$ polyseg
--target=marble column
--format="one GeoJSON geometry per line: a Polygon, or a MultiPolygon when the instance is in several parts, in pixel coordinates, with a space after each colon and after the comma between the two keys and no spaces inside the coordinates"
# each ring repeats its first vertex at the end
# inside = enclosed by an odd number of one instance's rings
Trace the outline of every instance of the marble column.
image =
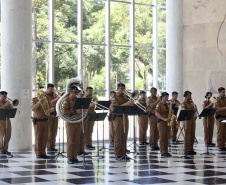
{"type": "Polygon", "coordinates": [[[177,91],[179,94],[179,99],[181,102],[183,95],[183,42],[183,1],[181,0],[166,0],[166,50],[167,48],[166,57],[166,89],[170,94],[171,96],[172,91],[177,91]]]}
{"type": "Polygon", "coordinates": [[[18,99],[20,102],[17,107],[18,111],[17,110],[16,118],[11,119],[12,125],[12,136],[9,145],[9,151],[20,151],[30,149],[32,148],[32,134],[31,111],[30,107],[32,84],[32,73],[31,69],[32,49],[32,0],[1,0],[1,90],[4,90],[8,92],[8,96],[12,99],[18,99]]]}

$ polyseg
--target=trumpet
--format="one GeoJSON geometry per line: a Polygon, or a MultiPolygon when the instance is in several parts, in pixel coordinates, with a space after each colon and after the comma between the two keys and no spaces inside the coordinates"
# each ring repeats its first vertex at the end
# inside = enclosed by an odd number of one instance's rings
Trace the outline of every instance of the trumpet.
{"type": "Polygon", "coordinates": [[[19,100],[18,99],[12,100],[9,98],[5,99],[10,102],[13,106],[17,106],[19,104],[19,100]]]}
{"type": "Polygon", "coordinates": [[[145,112],[146,112],[146,107],[142,105],[142,104],[138,102],[139,96],[139,91],[136,90],[132,92],[130,92],[127,90],[125,90],[125,94],[130,101],[133,100],[131,101],[135,101],[134,102],[139,108],[145,112]]]}

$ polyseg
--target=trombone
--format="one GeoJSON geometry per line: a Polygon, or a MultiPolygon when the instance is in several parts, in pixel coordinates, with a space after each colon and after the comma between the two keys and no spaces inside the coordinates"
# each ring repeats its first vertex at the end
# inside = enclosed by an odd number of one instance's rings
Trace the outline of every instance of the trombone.
{"type": "Polygon", "coordinates": [[[98,100],[95,96],[91,101],[92,104],[93,102],[96,106],[98,108],[102,110],[108,110],[110,109],[100,104],[98,104],[98,100]]]}
{"type": "Polygon", "coordinates": [[[10,102],[13,106],[17,106],[19,104],[19,100],[18,99],[12,100],[11,99],[7,97],[7,99],[6,100],[10,102]]]}
{"type": "Polygon", "coordinates": [[[138,102],[139,96],[139,91],[136,90],[132,92],[130,92],[127,90],[125,90],[125,94],[130,101],[133,100],[131,101],[135,101],[134,102],[139,108],[145,112],[146,112],[146,107],[142,105],[142,104],[138,102]]]}
{"type": "Polygon", "coordinates": [[[55,94],[58,96],[56,97],[61,97],[66,93],[64,92],[60,92],[59,90],[55,89],[55,94]]]}

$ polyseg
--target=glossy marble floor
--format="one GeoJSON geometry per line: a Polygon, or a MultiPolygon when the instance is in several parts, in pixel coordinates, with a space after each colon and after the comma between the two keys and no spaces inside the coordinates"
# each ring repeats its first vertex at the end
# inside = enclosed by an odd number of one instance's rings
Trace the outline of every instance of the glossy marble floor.
{"type": "MultiPolygon", "coordinates": [[[[161,158],[159,152],[151,152],[149,147],[143,146],[138,148],[140,155],[130,153],[129,156],[135,159],[129,162],[115,161],[113,149],[103,151],[99,154],[105,158],[99,159],[90,157],[97,155],[97,151],[86,151],[90,153],[86,158],[86,167],[83,167],[83,163],[71,165],[67,164],[67,159],[60,157],[56,160],[52,160],[36,159],[34,151],[13,153],[14,157],[9,159],[0,158],[0,185],[17,184],[34,184],[38,185],[73,184],[124,185],[152,184],[171,185],[196,185],[211,184],[209,185],[219,184],[226,185],[226,163],[224,160],[226,153],[218,153],[217,148],[211,148],[210,151],[216,155],[199,155],[205,151],[204,143],[198,143],[195,147],[198,154],[190,159],[179,158],[183,153],[183,144],[173,145],[170,148],[170,152],[173,156],[170,158],[161,158]]],[[[81,162],[83,157],[78,157],[81,162]]]]}

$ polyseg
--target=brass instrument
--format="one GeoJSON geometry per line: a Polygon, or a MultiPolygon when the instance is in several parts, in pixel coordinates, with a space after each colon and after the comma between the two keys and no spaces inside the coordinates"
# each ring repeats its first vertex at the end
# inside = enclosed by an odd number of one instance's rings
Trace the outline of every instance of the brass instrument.
{"type": "Polygon", "coordinates": [[[168,126],[172,127],[174,123],[177,118],[174,114],[173,111],[172,107],[172,103],[170,100],[168,103],[169,111],[168,119],[169,117],[170,121],[168,122],[168,126]]]}
{"type": "Polygon", "coordinates": [[[215,108],[215,103],[216,99],[213,97],[212,96],[209,100],[210,103],[213,103],[213,108],[215,108]]]}
{"type": "Polygon", "coordinates": [[[96,107],[102,110],[108,110],[110,109],[100,104],[98,104],[98,98],[97,97],[93,97],[91,101],[91,103],[94,103],[96,107]]]}
{"type": "Polygon", "coordinates": [[[86,109],[82,110],[82,114],[76,113],[76,114],[72,116],[64,115],[63,112],[63,105],[64,99],[68,97],[70,94],[70,88],[73,86],[75,86],[82,90],[82,83],[81,78],[82,77],[78,76],[77,77],[69,79],[67,82],[66,89],[66,91],[62,97],[57,101],[56,108],[57,114],[58,114],[60,118],[69,123],[80,123],[86,118],[88,113],[88,109],[86,109]]]}
{"type": "MultiPolygon", "coordinates": [[[[195,116],[196,120],[199,115],[198,108],[197,110],[194,114],[194,118],[195,116]]],[[[193,103],[194,108],[197,108],[196,103],[195,105],[192,99],[191,100],[192,105],[193,103]]]]}
{"type": "Polygon", "coordinates": [[[40,100],[40,103],[42,108],[46,116],[50,116],[50,113],[46,112],[50,109],[49,104],[49,103],[46,96],[45,95],[45,91],[43,89],[39,89],[36,93],[39,100],[41,99],[39,98],[43,98],[45,100],[41,102],[40,100]]]}
{"type": "Polygon", "coordinates": [[[56,97],[61,97],[66,93],[64,92],[60,92],[59,90],[55,89],[55,94],[58,96],[56,97]]]}
{"type": "Polygon", "coordinates": [[[146,112],[146,107],[142,105],[142,104],[138,102],[139,96],[139,91],[136,90],[132,92],[130,92],[127,90],[125,90],[125,94],[130,101],[132,101],[130,100],[134,101],[135,104],[141,109],[145,112],[146,112]]]}
{"type": "Polygon", "coordinates": [[[19,104],[19,100],[18,99],[12,100],[9,98],[5,99],[10,102],[13,106],[17,106],[19,104]]]}

